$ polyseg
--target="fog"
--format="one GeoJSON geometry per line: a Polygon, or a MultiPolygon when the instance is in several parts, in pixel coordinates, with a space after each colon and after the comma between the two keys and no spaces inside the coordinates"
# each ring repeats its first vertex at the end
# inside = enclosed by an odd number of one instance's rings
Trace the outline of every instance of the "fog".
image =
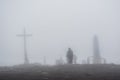
{"type": "Polygon", "coordinates": [[[82,60],[87,58],[88,56],[92,56],[93,54],[93,39],[94,35],[97,35],[99,39],[100,51],[102,57],[106,58],[108,63],[113,63],[120,64],[120,31],[119,33],[120,27],[120,4],[119,6],[120,1],[118,0],[0,0],[0,66],[9,65],[22,64],[24,60],[24,56],[23,39],[22,37],[18,37],[15,35],[22,34],[25,27],[28,34],[32,34],[32,36],[27,38],[27,46],[28,56],[31,63],[39,63],[43,64],[44,58],[45,56],[46,58],[46,63],[49,64],[54,64],[56,59],[60,58],[61,56],[66,62],[66,51],[67,51],[69,47],[73,49],[74,54],[76,54],[78,58],[77,63],[81,63],[82,60]]]}

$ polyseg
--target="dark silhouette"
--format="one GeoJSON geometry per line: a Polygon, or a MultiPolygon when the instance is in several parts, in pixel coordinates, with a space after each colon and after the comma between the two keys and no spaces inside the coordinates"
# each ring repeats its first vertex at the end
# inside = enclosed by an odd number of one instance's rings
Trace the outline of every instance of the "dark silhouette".
{"type": "Polygon", "coordinates": [[[29,64],[29,62],[27,50],[27,44],[26,40],[27,42],[26,38],[33,35],[29,34],[27,34],[26,31],[25,27],[24,29],[24,33],[22,34],[17,35],[17,36],[25,38],[24,39],[24,64],[29,64]]]}
{"type": "Polygon", "coordinates": [[[73,62],[73,52],[71,48],[68,48],[67,55],[66,54],[67,59],[67,63],[70,64],[74,63],[73,62]]]}

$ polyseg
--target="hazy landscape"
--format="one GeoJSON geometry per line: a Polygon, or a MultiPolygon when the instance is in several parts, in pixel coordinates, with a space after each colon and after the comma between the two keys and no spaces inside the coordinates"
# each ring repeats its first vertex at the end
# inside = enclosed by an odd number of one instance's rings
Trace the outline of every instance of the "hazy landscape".
{"type": "Polygon", "coordinates": [[[120,0],[0,0],[0,80],[120,80],[120,0]]]}

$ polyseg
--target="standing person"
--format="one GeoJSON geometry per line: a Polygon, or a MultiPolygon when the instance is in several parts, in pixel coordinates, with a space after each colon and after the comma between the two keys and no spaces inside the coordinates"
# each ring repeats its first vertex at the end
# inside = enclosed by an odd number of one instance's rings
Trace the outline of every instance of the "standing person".
{"type": "Polygon", "coordinates": [[[68,48],[67,55],[66,54],[67,62],[68,64],[72,64],[73,62],[73,52],[71,48],[68,48]]]}

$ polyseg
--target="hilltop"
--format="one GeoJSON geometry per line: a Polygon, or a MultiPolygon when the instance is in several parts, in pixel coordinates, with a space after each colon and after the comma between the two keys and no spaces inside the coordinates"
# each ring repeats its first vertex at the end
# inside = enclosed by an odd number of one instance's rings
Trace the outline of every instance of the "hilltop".
{"type": "Polygon", "coordinates": [[[120,65],[106,64],[92,65],[94,64],[74,64],[72,65],[59,65],[51,66],[35,65],[22,65],[10,67],[0,67],[0,80],[120,80],[120,65]]]}

